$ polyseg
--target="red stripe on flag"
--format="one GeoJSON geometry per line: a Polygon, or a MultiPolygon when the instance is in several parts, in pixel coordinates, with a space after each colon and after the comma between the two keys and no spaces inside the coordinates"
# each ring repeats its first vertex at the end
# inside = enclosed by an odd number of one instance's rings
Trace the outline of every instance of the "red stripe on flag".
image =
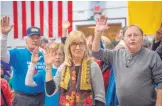
{"type": "Polygon", "coordinates": [[[40,8],[40,29],[43,36],[44,33],[44,2],[42,1],[38,2],[40,3],[39,10],[40,8]]]}
{"type": "Polygon", "coordinates": [[[31,9],[31,26],[35,26],[34,13],[35,15],[34,2],[35,1],[31,1],[30,3],[31,9]]]}
{"type": "Polygon", "coordinates": [[[49,37],[53,37],[53,1],[48,1],[48,20],[49,30],[48,34],[49,32],[49,37]]]}
{"type": "Polygon", "coordinates": [[[24,37],[26,34],[26,1],[22,1],[22,36],[24,37]]]}
{"type": "Polygon", "coordinates": [[[14,38],[18,38],[18,16],[17,5],[17,1],[13,1],[13,15],[14,29],[14,38]]]}
{"type": "Polygon", "coordinates": [[[62,1],[58,1],[58,37],[62,37],[62,1]]]}
{"type": "Polygon", "coordinates": [[[68,30],[68,32],[71,32],[72,30],[72,25],[73,15],[72,10],[73,12],[72,8],[73,10],[72,5],[72,1],[68,1],[68,20],[71,24],[68,30]]]}

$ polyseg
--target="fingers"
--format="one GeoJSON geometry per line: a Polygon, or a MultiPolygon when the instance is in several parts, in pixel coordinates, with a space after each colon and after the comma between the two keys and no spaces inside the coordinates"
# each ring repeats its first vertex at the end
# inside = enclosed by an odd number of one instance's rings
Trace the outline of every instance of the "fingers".
{"type": "Polygon", "coordinates": [[[101,15],[98,20],[99,23],[105,25],[106,25],[108,18],[106,16],[102,15],[101,15]]]}
{"type": "Polygon", "coordinates": [[[107,22],[105,26],[107,30],[108,29],[111,27],[109,27],[107,22]]]}
{"type": "Polygon", "coordinates": [[[50,50],[49,52],[49,47],[47,47],[46,52],[46,54],[49,54],[50,50]]]}
{"type": "Polygon", "coordinates": [[[5,26],[5,16],[4,18],[3,16],[2,21],[3,26],[5,26]]]}
{"type": "Polygon", "coordinates": [[[69,21],[64,21],[62,24],[63,28],[67,29],[70,25],[71,25],[69,21]]]}
{"type": "Polygon", "coordinates": [[[4,19],[4,25],[7,26],[7,16],[5,16],[4,19]]]}
{"type": "Polygon", "coordinates": [[[10,21],[10,18],[8,17],[6,17],[6,25],[9,25],[10,21]]]}
{"type": "Polygon", "coordinates": [[[32,53],[34,55],[38,55],[39,49],[38,47],[34,49],[32,53]]]}
{"type": "Polygon", "coordinates": [[[10,29],[12,29],[14,25],[12,25],[11,24],[10,29]]]}
{"type": "Polygon", "coordinates": [[[8,26],[10,23],[10,17],[6,16],[2,18],[1,21],[1,26],[8,26]]]}

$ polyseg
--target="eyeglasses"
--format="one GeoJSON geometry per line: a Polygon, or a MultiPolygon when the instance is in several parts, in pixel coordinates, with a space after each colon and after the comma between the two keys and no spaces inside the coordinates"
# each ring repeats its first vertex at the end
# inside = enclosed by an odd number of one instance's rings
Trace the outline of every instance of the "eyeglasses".
{"type": "Polygon", "coordinates": [[[76,47],[77,47],[78,44],[79,46],[80,47],[84,47],[85,45],[85,43],[83,42],[73,42],[71,45],[71,46],[76,47]]]}

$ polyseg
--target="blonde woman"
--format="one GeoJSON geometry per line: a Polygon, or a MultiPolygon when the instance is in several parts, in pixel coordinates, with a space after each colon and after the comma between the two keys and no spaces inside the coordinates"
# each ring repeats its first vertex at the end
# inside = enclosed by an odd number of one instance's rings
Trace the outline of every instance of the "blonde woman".
{"type": "Polygon", "coordinates": [[[96,62],[91,61],[88,55],[88,51],[87,49],[85,36],[82,32],[78,31],[72,31],[69,35],[65,44],[65,59],[64,63],[60,66],[57,72],[55,77],[53,78],[51,74],[52,60],[52,52],[50,51],[45,55],[46,71],[46,93],[49,95],[54,95],[58,90],[60,91],[59,104],[61,106],[90,106],[94,105],[99,106],[104,106],[105,102],[105,95],[104,84],[101,71],[99,67],[96,62]]]}
{"type": "MultiPolygon", "coordinates": [[[[45,85],[45,78],[46,74],[44,70],[40,71],[35,75],[34,72],[35,66],[40,58],[38,55],[38,49],[35,49],[32,55],[31,62],[26,76],[25,83],[28,86],[40,86],[43,90],[45,86],[44,83],[45,85]]],[[[51,43],[48,47],[48,51],[50,50],[52,53],[52,59],[53,57],[52,63],[51,76],[55,76],[56,73],[59,66],[63,63],[64,59],[64,48],[63,44],[59,43],[51,43]]],[[[46,96],[45,97],[45,102],[44,106],[58,106],[59,93],[56,94],[50,97],[46,96]]]]}

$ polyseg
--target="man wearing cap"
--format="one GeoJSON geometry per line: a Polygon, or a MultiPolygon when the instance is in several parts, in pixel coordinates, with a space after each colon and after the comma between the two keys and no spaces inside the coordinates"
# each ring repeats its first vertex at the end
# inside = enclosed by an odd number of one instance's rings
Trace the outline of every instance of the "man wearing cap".
{"type": "MultiPolygon", "coordinates": [[[[15,92],[14,96],[13,105],[14,106],[43,106],[44,104],[44,91],[43,87],[40,87],[44,84],[43,83],[36,87],[30,87],[25,85],[25,79],[28,68],[31,60],[32,52],[34,49],[39,47],[40,43],[41,33],[39,28],[37,27],[31,27],[27,29],[26,34],[26,38],[25,40],[26,44],[26,48],[20,48],[22,49],[15,48],[11,50],[7,51],[7,38],[8,34],[11,30],[13,26],[14,25],[10,25],[9,21],[9,17],[5,16],[7,17],[3,17],[1,21],[1,34],[0,38],[1,44],[1,59],[6,62],[10,64],[13,68],[13,88],[15,92]]],[[[35,69],[35,73],[36,75],[37,71],[41,71],[45,66],[43,57],[42,59],[41,57],[35,69]]],[[[40,51],[39,56],[42,56],[42,54],[40,51]]]]}

